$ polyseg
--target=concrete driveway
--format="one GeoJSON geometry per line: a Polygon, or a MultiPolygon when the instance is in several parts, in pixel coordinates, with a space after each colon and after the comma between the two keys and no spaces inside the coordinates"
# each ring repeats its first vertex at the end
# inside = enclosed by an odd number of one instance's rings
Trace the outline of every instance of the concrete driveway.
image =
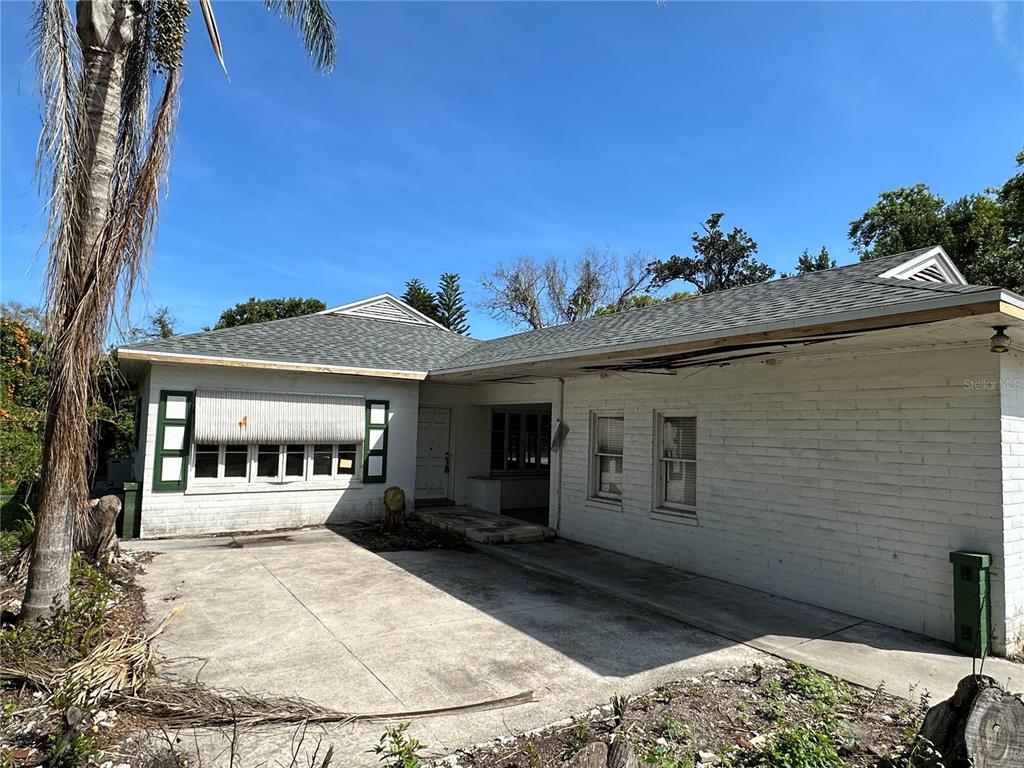
{"type": "MultiPolygon", "coordinates": [[[[951,694],[958,680],[971,671],[971,660],[934,641],[853,617],[586,546],[564,542],[484,547],[477,551],[433,551],[374,554],[345,539],[342,531],[316,529],[281,534],[129,543],[134,549],[158,552],[142,580],[150,619],[155,624],[179,601],[188,605],[157,646],[166,659],[160,673],[197,678],[212,686],[303,697],[323,706],[354,713],[393,712],[459,706],[533,690],[536,702],[499,710],[417,719],[411,730],[436,754],[508,734],[534,729],[608,701],[613,693],[630,694],[711,670],[791,658],[871,688],[884,681],[888,692],[915,698],[927,689],[937,700],[951,694]]],[[[337,753],[353,766],[376,764],[371,750],[384,727],[365,724],[327,728],[337,753]]],[[[242,737],[242,765],[291,764],[291,730],[263,731],[242,737]]],[[[1024,678],[1024,666],[990,658],[984,670],[1015,690],[1024,678]]],[[[226,739],[209,733],[200,739],[206,767],[229,762],[226,739]]]]}
{"type": "MultiPolygon", "coordinates": [[[[446,707],[533,691],[537,702],[499,710],[417,720],[411,731],[438,753],[542,725],[607,701],[612,694],[639,692],[666,681],[767,659],[761,652],[564,580],[476,552],[436,551],[373,554],[330,530],[317,529],[274,536],[136,542],[133,549],[158,552],[143,578],[148,614],[154,624],[179,601],[188,605],[158,643],[162,674],[196,677],[209,685],[304,697],[324,706],[359,713],[446,707]]],[[[376,763],[368,752],[384,728],[378,724],[327,728],[337,753],[351,765],[376,763]]],[[[291,730],[279,729],[242,737],[244,765],[277,760],[288,764],[291,730]]],[[[209,733],[200,740],[207,766],[227,761],[227,741],[209,733]]]]}

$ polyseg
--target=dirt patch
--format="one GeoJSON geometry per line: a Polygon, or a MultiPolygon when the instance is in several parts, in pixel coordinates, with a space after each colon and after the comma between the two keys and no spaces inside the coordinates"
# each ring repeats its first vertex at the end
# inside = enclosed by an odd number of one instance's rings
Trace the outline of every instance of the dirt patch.
{"type": "Polygon", "coordinates": [[[355,522],[339,526],[329,526],[332,531],[373,552],[386,552],[406,550],[450,549],[463,550],[470,549],[463,534],[456,531],[440,528],[415,518],[409,518],[400,529],[393,531],[385,530],[381,523],[355,522]]]}
{"type": "Polygon", "coordinates": [[[916,703],[887,694],[883,689],[872,691],[850,685],[801,665],[775,663],[714,672],[696,678],[664,685],[642,696],[611,703],[529,734],[504,738],[450,755],[434,763],[445,768],[543,768],[590,763],[585,758],[618,740],[628,739],[639,762],[658,768],[690,768],[701,765],[734,768],[753,766],[849,766],[856,768],[886,765],[905,750],[917,731],[927,705],[927,696],[916,703]]]}
{"type": "MultiPolygon", "coordinates": [[[[86,708],[82,723],[77,727],[74,742],[66,737],[65,712],[54,707],[50,696],[45,691],[35,691],[12,680],[5,680],[0,690],[0,765],[21,766],[38,765],[41,757],[63,749],[68,758],[80,750],[83,765],[87,757],[97,764],[109,759],[117,763],[139,751],[133,737],[142,725],[140,719],[112,708],[86,708]]],[[[108,608],[99,630],[89,642],[93,648],[109,638],[125,635],[144,635],[145,628],[144,592],[136,580],[152,557],[151,553],[124,552],[118,560],[103,569],[111,587],[108,608]]],[[[6,581],[4,588],[5,607],[16,609],[20,604],[25,586],[24,580],[6,581]]]]}

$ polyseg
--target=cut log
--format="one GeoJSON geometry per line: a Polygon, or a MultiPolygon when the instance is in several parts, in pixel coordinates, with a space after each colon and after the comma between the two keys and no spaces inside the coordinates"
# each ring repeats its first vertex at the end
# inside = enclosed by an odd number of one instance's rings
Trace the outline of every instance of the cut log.
{"type": "Polygon", "coordinates": [[[1018,768],[1024,764],[1024,704],[1019,695],[1007,693],[991,676],[971,675],[961,680],[953,697],[931,708],[926,715],[919,736],[919,743],[911,763],[916,768],[927,768],[941,764],[949,768],[972,766],[976,768],[1018,768]]]}
{"type": "Polygon", "coordinates": [[[1024,765],[1024,702],[1019,695],[1010,694],[997,686],[981,689],[976,697],[966,724],[964,739],[968,757],[972,760],[974,768],[1018,768],[1024,765]]]}
{"type": "Polygon", "coordinates": [[[99,499],[91,508],[86,518],[85,529],[80,534],[81,549],[88,559],[94,562],[106,562],[119,554],[118,540],[116,533],[116,522],[121,510],[121,501],[117,495],[106,495],[99,499]]]}
{"type": "Polygon", "coordinates": [[[593,742],[588,744],[570,758],[566,764],[567,768],[605,768],[606,764],[608,749],[606,745],[602,742],[593,742]]]}
{"type": "Polygon", "coordinates": [[[628,739],[624,738],[620,738],[615,740],[608,749],[607,768],[640,768],[640,765],[635,755],[635,753],[628,739]]]}

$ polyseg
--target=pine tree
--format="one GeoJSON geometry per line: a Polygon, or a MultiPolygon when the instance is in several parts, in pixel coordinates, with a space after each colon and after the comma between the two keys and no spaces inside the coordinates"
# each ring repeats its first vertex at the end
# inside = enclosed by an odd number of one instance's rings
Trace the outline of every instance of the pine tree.
{"type": "Polygon", "coordinates": [[[434,294],[429,291],[421,280],[413,278],[405,283],[405,292],[400,299],[413,308],[434,320],[438,320],[438,310],[437,299],[434,294]]]}
{"type": "Polygon", "coordinates": [[[816,257],[812,257],[806,248],[799,258],[796,270],[796,274],[800,275],[812,272],[834,268],[837,266],[835,261],[831,259],[830,255],[826,247],[822,246],[821,250],[816,257]]]}
{"type": "Polygon", "coordinates": [[[437,321],[455,333],[466,335],[469,331],[470,327],[467,321],[467,312],[460,283],[460,276],[456,273],[443,273],[440,278],[439,288],[436,297],[437,321]]]}

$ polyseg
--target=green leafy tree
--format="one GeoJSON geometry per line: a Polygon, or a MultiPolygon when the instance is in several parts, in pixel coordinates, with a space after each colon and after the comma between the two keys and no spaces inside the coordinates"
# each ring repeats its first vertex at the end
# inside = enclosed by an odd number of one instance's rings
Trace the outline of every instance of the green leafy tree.
{"type": "Polygon", "coordinates": [[[470,327],[467,320],[468,316],[460,283],[460,276],[455,273],[443,273],[440,278],[439,288],[436,297],[437,321],[453,332],[461,334],[468,334],[470,327]]]}
{"type": "Polygon", "coordinates": [[[822,246],[821,250],[817,256],[811,256],[806,248],[799,258],[796,269],[796,274],[800,275],[833,268],[837,266],[835,260],[831,259],[830,255],[826,247],[822,246]]]}
{"type": "Polygon", "coordinates": [[[45,352],[45,340],[41,332],[7,316],[5,306],[5,316],[0,317],[0,421],[4,425],[0,429],[0,493],[22,500],[28,499],[40,481],[43,447],[44,412],[49,383],[49,360],[45,352]]]}
{"type": "Polygon", "coordinates": [[[663,286],[677,279],[681,279],[695,286],[699,295],[767,281],[775,276],[775,269],[755,258],[758,248],[756,242],[743,230],[737,227],[727,234],[720,229],[724,213],[712,213],[702,227],[703,231],[693,233],[692,240],[694,256],[682,257],[675,255],[666,260],[659,260],[651,263],[648,268],[654,288],[663,286]]]}
{"type": "Polygon", "coordinates": [[[948,245],[952,240],[950,227],[945,216],[946,202],[923,184],[882,192],[876,203],[850,224],[848,235],[855,251],[859,252],[861,260],[868,260],[937,244],[948,245]]]}
{"type": "Polygon", "coordinates": [[[432,319],[437,320],[439,311],[437,297],[429,291],[421,280],[415,278],[405,282],[405,291],[401,297],[402,301],[432,319]]]}
{"type": "Polygon", "coordinates": [[[594,312],[595,316],[609,315],[619,312],[683,300],[691,297],[692,293],[685,291],[678,291],[664,297],[660,297],[649,294],[640,294],[629,297],[623,303],[610,303],[599,308],[594,312]]]}
{"type": "Polygon", "coordinates": [[[314,298],[302,298],[258,299],[254,297],[223,311],[214,328],[219,329],[239,326],[312,314],[326,309],[324,302],[314,298]]]}
{"type": "Polygon", "coordinates": [[[860,253],[862,259],[871,259],[940,244],[969,283],[1000,286],[1020,292],[1024,289],[1024,151],[1016,156],[1018,172],[998,188],[965,196],[949,204],[922,184],[881,193],[876,203],[851,224],[849,234],[854,250],[860,253]]]}
{"type": "MultiPolygon", "coordinates": [[[[157,223],[161,188],[168,167],[177,111],[183,50],[190,5],[186,0],[82,0],[74,4],[74,19],[67,0],[40,0],[36,5],[30,33],[36,53],[36,85],[41,101],[42,123],[37,162],[48,213],[44,247],[48,252],[46,317],[51,375],[45,416],[42,481],[27,585],[19,619],[24,622],[50,617],[67,603],[73,547],[87,543],[88,458],[93,437],[90,411],[93,406],[98,364],[111,317],[120,300],[126,306],[143,271],[157,223]]],[[[324,0],[268,0],[265,5],[294,26],[317,69],[331,71],[335,58],[335,26],[324,0]]],[[[208,34],[223,67],[224,53],[210,0],[199,0],[208,34]]]]}

